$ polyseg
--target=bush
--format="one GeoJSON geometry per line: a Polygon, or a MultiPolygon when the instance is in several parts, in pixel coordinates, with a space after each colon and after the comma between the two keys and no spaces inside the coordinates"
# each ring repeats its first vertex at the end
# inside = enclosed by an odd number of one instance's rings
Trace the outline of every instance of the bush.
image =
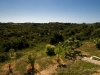
{"type": "Polygon", "coordinates": [[[94,43],[95,43],[97,48],[100,50],[100,39],[96,38],[94,41],[94,43]]]}
{"type": "Polygon", "coordinates": [[[47,50],[46,54],[50,56],[52,56],[56,55],[54,49],[55,51],[55,46],[49,44],[47,45],[46,46],[46,50],[47,50]]]}
{"type": "Polygon", "coordinates": [[[96,45],[99,50],[100,50],[100,40],[96,45]]]}
{"type": "Polygon", "coordinates": [[[81,41],[76,39],[71,39],[71,37],[68,41],[67,39],[64,43],[64,46],[70,46],[76,48],[80,48],[78,47],[82,46],[82,42],[81,41]]]}
{"type": "Polygon", "coordinates": [[[2,62],[2,63],[11,58],[9,56],[7,53],[0,53],[0,62],[2,62]]]}
{"type": "Polygon", "coordinates": [[[17,59],[23,56],[24,55],[20,52],[17,52],[16,55],[16,59],[17,59]]]}

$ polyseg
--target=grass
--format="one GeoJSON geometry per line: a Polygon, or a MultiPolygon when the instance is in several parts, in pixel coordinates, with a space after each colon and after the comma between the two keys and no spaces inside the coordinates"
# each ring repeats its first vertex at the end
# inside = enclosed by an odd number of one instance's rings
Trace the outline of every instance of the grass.
{"type": "Polygon", "coordinates": [[[83,42],[83,45],[79,48],[82,52],[83,50],[83,54],[85,52],[89,57],[92,56],[96,56],[100,57],[100,50],[97,49],[95,45],[95,43],[91,42],[83,42]]]}
{"type": "MultiPolygon", "coordinates": [[[[27,58],[29,54],[32,54],[37,56],[36,64],[37,63],[38,63],[40,67],[40,71],[41,71],[47,68],[48,66],[57,64],[58,63],[54,63],[52,60],[55,58],[57,58],[56,56],[52,56],[52,57],[47,56],[46,51],[46,43],[41,43],[37,44],[33,47],[27,49],[23,49],[23,50],[17,52],[20,52],[24,55],[18,59],[12,60],[16,62],[15,71],[22,75],[25,73],[26,69],[26,66],[29,64],[27,63],[28,59],[27,58]]],[[[59,69],[58,74],[56,75],[90,75],[96,72],[100,67],[99,65],[91,64],[93,63],[84,62],[80,60],[75,61],[77,62],[71,61],[70,61],[64,58],[64,54],[66,50],[62,50],[62,53],[61,51],[60,56],[64,62],[65,63],[67,64],[67,68],[63,69],[59,69]]],[[[100,53],[99,53],[100,51],[96,48],[95,44],[91,42],[85,41],[81,47],[79,48],[78,49],[84,53],[86,53],[89,57],[92,56],[96,56],[100,57],[100,53]]],[[[3,68],[1,67],[9,62],[10,61],[7,61],[3,63],[0,63],[0,72],[2,72],[1,68],[3,68]]],[[[59,47],[60,46],[56,46],[56,51],[59,47]]],[[[53,75],[55,75],[54,73],[53,75]]]]}
{"type": "Polygon", "coordinates": [[[17,63],[16,64],[16,68],[15,66],[16,69],[15,70],[17,71],[22,75],[25,73],[27,64],[29,63],[25,62],[27,61],[21,60],[17,63]]]}
{"type": "Polygon", "coordinates": [[[45,57],[43,58],[38,60],[37,63],[39,64],[41,68],[40,69],[41,71],[45,69],[51,64],[53,64],[53,63],[50,57],[45,57]]]}
{"type": "Polygon", "coordinates": [[[67,66],[66,71],[62,71],[60,70],[58,71],[58,75],[92,75],[93,73],[97,73],[96,69],[99,69],[100,67],[99,65],[91,64],[93,63],[83,62],[78,60],[77,62],[73,62],[73,64],[68,64],[67,62],[67,66]]]}

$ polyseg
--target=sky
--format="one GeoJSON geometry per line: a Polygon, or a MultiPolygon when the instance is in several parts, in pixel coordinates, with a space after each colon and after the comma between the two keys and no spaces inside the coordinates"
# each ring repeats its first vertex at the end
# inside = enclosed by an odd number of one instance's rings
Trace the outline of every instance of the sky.
{"type": "Polygon", "coordinates": [[[16,23],[29,22],[42,23],[55,22],[74,23],[84,23],[82,22],[89,23],[100,22],[100,0],[0,0],[0,22],[12,22],[16,23]]]}

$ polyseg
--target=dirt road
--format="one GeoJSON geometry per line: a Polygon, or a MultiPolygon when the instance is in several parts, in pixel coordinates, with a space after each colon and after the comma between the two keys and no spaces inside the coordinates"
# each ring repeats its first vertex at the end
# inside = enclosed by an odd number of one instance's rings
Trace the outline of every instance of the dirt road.
{"type": "Polygon", "coordinates": [[[95,64],[100,65],[100,61],[92,59],[85,57],[81,59],[86,62],[90,62],[95,64]]]}

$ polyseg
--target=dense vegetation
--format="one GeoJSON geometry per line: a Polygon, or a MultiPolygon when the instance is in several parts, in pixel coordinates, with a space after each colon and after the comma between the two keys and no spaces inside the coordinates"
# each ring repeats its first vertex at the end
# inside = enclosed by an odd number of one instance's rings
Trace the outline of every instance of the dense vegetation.
{"type": "MultiPolygon", "coordinates": [[[[74,63],[72,62],[76,63],[71,67],[69,69],[67,73],[72,74],[74,73],[70,72],[73,67],[76,68],[81,66],[77,65],[76,66],[74,65],[78,63],[82,65],[83,65],[86,64],[94,66],[97,66],[89,63],[85,63],[85,62],[82,64],[82,61],[79,61],[79,59],[77,63],[73,62],[77,60],[77,56],[78,57],[82,57],[82,55],[81,50],[78,50],[78,48],[86,50],[87,51],[85,52],[90,52],[91,55],[94,55],[93,53],[95,49],[96,49],[97,47],[99,52],[100,46],[100,33],[99,35],[100,29],[100,23],[89,24],[81,23],[83,24],[69,23],[61,23],[55,22],[57,23],[0,23],[0,62],[5,62],[6,60],[10,60],[14,59],[14,60],[18,59],[22,56],[26,57],[19,63],[22,63],[21,67],[22,66],[26,66],[27,64],[27,63],[23,61],[28,61],[29,64],[30,62],[31,69],[27,69],[29,70],[25,73],[27,74],[34,71],[35,72],[39,72],[37,71],[39,70],[35,69],[34,64],[36,64],[37,61],[40,62],[43,57],[47,57],[47,59],[50,55],[50,58],[45,60],[46,61],[52,64],[53,62],[51,61],[53,57],[56,57],[56,59],[55,59],[59,65],[59,67],[64,66],[66,66],[65,64],[60,63],[63,58],[63,60],[67,59],[68,61],[73,60],[75,60],[71,62],[74,63]],[[92,50],[90,49],[89,49],[87,43],[85,44],[86,43],[82,43],[87,40],[91,40],[93,44],[96,44],[92,46],[94,47],[92,53],[92,50]],[[40,55],[35,55],[38,53],[40,53],[40,55]],[[40,57],[33,57],[35,56],[42,56],[40,57]],[[27,50],[27,49],[31,49],[31,50],[27,50]],[[28,60],[26,59],[28,56],[28,60]],[[26,65],[22,64],[25,63],[26,65]],[[35,50],[32,50],[33,48],[35,50]],[[86,49],[84,48],[86,47],[86,49]]],[[[44,67],[46,66],[45,62],[43,61],[45,63],[38,63],[41,64],[39,65],[44,67]]],[[[25,67],[20,68],[22,69],[24,73],[25,71],[25,67]]],[[[79,71],[79,75],[85,73],[85,70],[83,73],[83,70],[81,74],[79,71]]],[[[98,52],[95,52],[98,54],[94,54],[100,56],[98,52]]],[[[72,65],[72,64],[67,65],[67,66],[72,65]]],[[[84,68],[84,66],[81,67],[84,68]]],[[[78,71],[74,72],[77,73],[77,72],[78,71]]],[[[17,64],[19,64],[18,62],[17,64]]],[[[10,67],[9,68],[10,70],[10,67]]]]}
{"type": "Polygon", "coordinates": [[[11,48],[15,50],[15,51],[17,50],[21,50],[21,49],[30,47],[35,45],[35,43],[44,42],[52,44],[56,44],[61,41],[63,41],[71,37],[74,38],[78,39],[79,40],[86,40],[96,38],[100,38],[100,33],[99,35],[100,29],[100,23],[88,24],[82,23],[84,24],[79,24],[63,23],[0,23],[0,52],[8,52],[11,48]]]}

